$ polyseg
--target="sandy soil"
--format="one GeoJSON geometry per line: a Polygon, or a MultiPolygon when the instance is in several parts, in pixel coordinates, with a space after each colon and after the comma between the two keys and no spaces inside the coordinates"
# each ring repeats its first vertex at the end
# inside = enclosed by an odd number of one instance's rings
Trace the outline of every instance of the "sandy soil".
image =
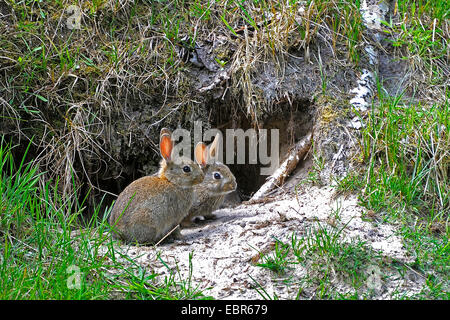
{"type": "MultiPolygon", "coordinates": [[[[216,211],[216,220],[202,221],[196,227],[181,230],[183,238],[170,243],[164,243],[156,247],[122,245],[116,248],[146,268],[160,274],[161,280],[171,272],[157,259],[157,252],[171,268],[179,268],[180,275],[187,277],[189,270],[189,253],[193,252],[192,263],[193,267],[192,280],[206,294],[218,299],[261,299],[262,297],[255,289],[261,285],[272,298],[275,294],[281,299],[295,299],[299,286],[294,283],[305,277],[306,269],[300,265],[294,265],[287,274],[279,275],[272,271],[255,265],[259,258],[259,252],[268,253],[272,251],[275,238],[288,243],[294,231],[299,236],[304,235],[307,229],[320,224],[338,228],[347,224],[340,235],[346,240],[360,238],[387,259],[403,262],[411,262],[394,225],[378,222],[374,219],[365,219],[365,209],[358,205],[356,196],[352,195],[335,197],[334,188],[309,186],[296,194],[286,193],[275,196],[266,203],[241,204],[233,208],[226,208],[216,211]],[[335,220],[335,208],[340,208],[340,219],[335,220]],[[294,279],[289,286],[283,282],[286,278],[294,279]]],[[[411,294],[420,290],[425,280],[413,272],[401,278],[395,270],[379,270],[382,280],[373,298],[389,299],[394,292],[411,294]]],[[[345,281],[340,282],[336,279],[335,289],[339,292],[345,292],[351,289],[345,281]]],[[[300,298],[314,298],[314,294],[305,291],[300,298]]]]}

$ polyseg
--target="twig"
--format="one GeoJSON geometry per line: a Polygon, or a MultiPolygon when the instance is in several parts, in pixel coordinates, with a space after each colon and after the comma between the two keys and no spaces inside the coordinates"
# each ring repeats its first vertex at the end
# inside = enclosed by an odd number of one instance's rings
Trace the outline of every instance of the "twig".
{"type": "Polygon", "coordinates": [[[173,232],[179,227],[179,224],[177,225],[172,229],[162,238],[154,245],[156,247],[157,246],[165,239],[173,232]]]}
{"type": "Polygon", "coordinates": [[[266,195],[273,189],[282,185],[291,172],[295,169],[298,163],[305,155],[309,150],[312,144],[312,132],[309,132],[306,136],[299,141],[289,153],[288,157],[283,163],[267,180],[264,184],[253,196],[249,201],[252,201],[263,198],[266,195]]]}

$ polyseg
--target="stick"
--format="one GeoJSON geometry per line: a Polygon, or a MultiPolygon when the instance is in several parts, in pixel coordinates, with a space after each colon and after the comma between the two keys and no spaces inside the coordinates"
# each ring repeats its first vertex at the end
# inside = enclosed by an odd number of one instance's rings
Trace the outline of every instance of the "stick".
{"type": "Polygon", "coordinates": [[[213,89],[223,81],[228,80],[230,77],[228,72],[226,71],[222,71],[216,75],[213,81],[210,85],[203,87],[197,90],[201,93],[208,91],[213,89]]]}
{"type": "Polygon", "coordinates": [[[154,245],[156,247],[157,246],[165,239],[173,232],[179,227],[179,224],[178,224],[163,237],[154,245]]]}
{"type": "Polygon", "coordinates": [[[282,185],[291,172],[295,169],[298,163],[305,155],[309,150],[312,144],[312,132],[309,132],[308,134],[295,144],[294,148],[291,149],[287,158],[277,170],[272,174],[258,191],[254,194],[250,200],[251,201],[263,198],[267,194],[273,189],[282,185]]]}

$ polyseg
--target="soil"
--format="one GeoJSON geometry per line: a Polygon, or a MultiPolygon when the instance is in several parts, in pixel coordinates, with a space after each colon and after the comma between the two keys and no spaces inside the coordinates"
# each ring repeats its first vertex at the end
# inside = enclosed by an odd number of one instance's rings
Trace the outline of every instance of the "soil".
{"type": "MultiPolygon", "coordinates": [[[[273,250],[276,239],[289,244],[293,233],[300,237],[304,236],[306,231],[319,224],[331,228],[340,228],[345,225],[341,235],[344,242],[359,238],[385,259],[402,263],[411,263],[413,258],[409,256],[403,245],[395,225],[384,223],[375,219],[368,218],[367,210],[360,206],[355,195],[337,196],[331,186],[308,186],[295,193],[293,187],[288,187],[267,199],[266,203],[243,204],[215,211],[216,219],[198,223],[195,227],[181,230],[182,239],[169,243],[161,243],[158,247],[118,245],[116,249],[123,254],[127,255],[141,266],[158,274],[161,281],[174,270],[180,273],[182,279],[187,279],[189,272],[189,254],[193,252],[192,265],[192,280],[204,293],[218,299],[262,299],[257,290],[261,285],[270,297],[276,296],[281,299],[295,299],[299,289],[298,282],[308,274],[307,267],[300,264],[293,265],[282,275],[256,265],[260,260],[260,253],[270,254],[273,250]],[[333,212],[337,207],[341,208],[339,221],[333,220],[333,212]],[[171,269],[170,271],[157,257],[158,255],[171,269]],[[294,283],[289,283],[288,279],[295,279],[294,283]]],[[[397,271],[383,269],[381,286],[373,291],[372,299],[389,299],[394,294],[412,294],[421,290],[425,280],[412,271],[408,275],[401,277],[397,271]]],[[[338,277],[332,281],[336,292],[343,293],[352,289],[347,281],[338,277]]],[[[315,298],[313,291],[306,290],[300,295],[301,299],[315,298]]],[[[301,175],[302,171],[291,177],[286,186],[301,175]]]]}

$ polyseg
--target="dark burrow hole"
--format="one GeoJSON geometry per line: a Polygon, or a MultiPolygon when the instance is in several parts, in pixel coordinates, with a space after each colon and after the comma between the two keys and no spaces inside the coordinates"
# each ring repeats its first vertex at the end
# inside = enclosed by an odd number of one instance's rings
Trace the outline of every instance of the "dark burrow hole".
{"type": "MultiPolygon", "coordinates": [[[[290,103],[287,101],[281,101],[273,107],[274,112],[263,119],[258,121],[259,129],[267,129],[269,138],[267,147],[269,159],[271,156],[270,152],[272,140],[270,129],[278,129],[279,137],[279,163],[276,167],[284,161],[291,147],[313,129],[314,109],[310,100],[305,99],[303,100],[295,100],[290,103]]],[[[244,201],[250,199],[253,194],[267,181],[268,175],[261,175],[261,168],[269,165],[262,165],[259,158],[259,145],[258,148],[258,159],[257,164],[249,164],[249,156],[250,139],[245,137],[245,164],[237,164],[237,151],[234,149],[234,164],[226,163],[235,176],[237,181],[237,194],[239,198],[234,195],[230,195],[231,201],[235,202],[239,200],[244,201]]],[[[224,137],[224,161],[226,154],[231,151],[226,150],[225,136],[227,129],[242,129],[245,133],[249,129],[254,128],[251,121],[243,112],[239,112],[233,115],[234,119],[231,119],[232,113],[226,112],[222,114],[218,112],[215,121],[211,123],[212,127],[220,129],[224,137]]],[[[234,146],[236,150],[236,142],[234,146]]]]}

